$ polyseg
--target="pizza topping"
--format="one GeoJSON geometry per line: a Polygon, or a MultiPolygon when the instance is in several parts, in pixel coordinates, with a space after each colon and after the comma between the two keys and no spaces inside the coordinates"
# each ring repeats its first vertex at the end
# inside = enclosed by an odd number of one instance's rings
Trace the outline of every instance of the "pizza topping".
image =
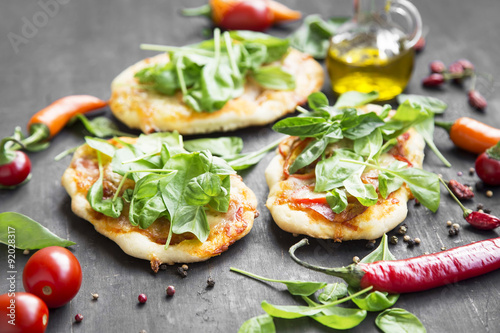
{"type": "Polygon", "coordinates": [[[139,293],[138,298],[139,303],[143,304],[147,302],[147,296],[144,294],[140,294],[139,293]]]}
{"type": "Polygon", "coordinates": [[[248,76],[263,88],[278,90],[295,90],[295,78],[281,66],[272,64],[281,59],[288,51],[289,41],[261,33],[246,31],[223,32],[222,37],[219,29],[214,29],[214,39],[202,42],[198,44],[182,47],[176,47],[147,44],[140,46],[144,49],[165,52],[169,53],[170,61],[163,65],[154,65],[143,69],[135,74],[137,80],[146,90],[153,90],[161,94],[172,96],[180,91],[182,95],[182,101],[196,112],[213,112],[221,109],[228,101],[240,96],[244,93],[244,86],[248,76]]]}
{"type": "Polygon", "coordinates": [[[171,297],[174,296],[175,292],[175,287],[173,286],[169,286],[166,288],[166,292],[167,296],[171,297]]]}
{"type": "MultiPolygon", "coordinates": [[[[297,198],[301,190],[295,192],[292,201],[301,204],[308,200],[312,203],[327,202],[333,213],[339,214],[349,207],[347,197],[355,197],[361,205],[368,207],[377,204],[380,195],[385,199],[406,182],[417,199],[433,211],[437,209],[439,202],[439,182],[436,175],[419,169],[412,168],[413,164],[405,156],[404,142],[410,139],[410,134],[406,133],[410,127],[418,127],[428,142],[432,136],[429,124],[433,124],[434,112],[442,111],[444,103],[438,100],[408,94],[408,100],[402,102],[397,111],[391,113],[391,106],[385,106],[379,114],[370,111],[366,106],[363,113],[356,108],[378,97],[376,93],[365,94],[357,92],[350,92],[340,96],[334,106],[329,106],[328,100],[323,93],[315,93],[309,96],[308,101],[312,112],[301,108],[302,116],[282,119],[272,127],[275,131],[292,136],[280,145],[279,152],[284,156],[283,171],[285,179],[292,177],[304,180],[315,179],[314,190],[320,196],[311,196],[307,199],[297,198]],[[386,158],[388,150],[393,159],[386,158]],[[421,181],[419,177],[424,177],[427,181],[421,181]]],[[[315,207],[325,217],[323,210],[315,207]]]]}

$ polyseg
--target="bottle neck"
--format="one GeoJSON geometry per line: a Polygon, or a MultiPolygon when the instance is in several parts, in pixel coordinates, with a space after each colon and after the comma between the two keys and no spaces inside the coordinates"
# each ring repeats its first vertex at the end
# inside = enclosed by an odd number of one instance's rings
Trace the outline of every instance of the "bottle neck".
{"type": "Polygon", "coordinates": [[[356,22],[360,23],[372,20],[373,18],[380,17],[385,17],[389,9],[390,4],[390,0],[354,0],[354,18],[356,22]]]}

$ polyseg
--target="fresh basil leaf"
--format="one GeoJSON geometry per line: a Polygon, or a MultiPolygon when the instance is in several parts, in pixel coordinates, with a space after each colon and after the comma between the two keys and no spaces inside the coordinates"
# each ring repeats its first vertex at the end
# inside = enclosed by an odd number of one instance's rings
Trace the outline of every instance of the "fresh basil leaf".
{"type": "Polygon", "coordinates": [[[322,20],[319,15],[310,15],[305,18],[302,26],[289,36],[290,44],[293,47],[312,56],[317,59],[323,59],[326,57],[330,38],[341,24],[345,23],[350,18],[346,17],[333,18],[327,21],[322,20]]]}
{"type": "Polygon", "coordinates": [[[377,99],[379,95],[378,92],[374,91],[367,93],[363,93],[356,91],[348,91],[339,96],[334,106],[336,108],[355,107],[367,104],[368,103],[377,99]]]}
{"type": "Polygon", "coordinates": [[[296,86],[295,77],[291,74],[279,66],[263,66],[252,71],[252,76],[259,85],[265,88],[277,90],[294,90],[296,86]]]}
{"type": "Polygon", "coordinates": [[[180,206],[175,212],[172,218],[172,229],[173,233],[177,234],[181,234],[187,232],[191,232],[202,242],[206,241],[210,232],[210,227],[204,207],[200,206],[180,206]]]}
{"type": "Polygon", "coordinates": [[[308,96],[308,104],[310,108],[316,111],[323,111],[325,107],[326,108],[329,107],[329,103],[328,99],[324,93],[320,92],[314,92],[308,96]]]}
{"type": "Polygon", "coordinates": [[[376,249],[366,256],[359,262],[364,263],[370,263],[383,260],[396,260],[396,259],[389,250],[388,245],[387,236],[388,235],[384,234],[381,239],[381,243],[380,244],[376,249]]]}
{"type": "Polygon", "coordinates": [[[274,333],[276,332],[274,323],[272,317],[266,314],[264,315],[258,316],[251,318],[243,323],[241,327],[239,328],[238,333],[274,333]]]}
{"type": "Polygon", "coordinates": [[[337,283],[327,284],[325,287],[323,292],[319,294],[318,299],[321,303],[326,304],[337,300],[340,298],[344,297],[347,293],[347,286],[345,283],[339,282],[341,283],[337,283]]]}
{"type": "Polygon", "coordinates": [[[211,173],[207,172],[191,179],[188,183],[185,191],[186,203],[189,205],[197,205],[202,206],[209,203],[213,197],[218,195],[221,191],[221,186],[222,182],[219,176],[211,173]]]}
{"type": "Polygon", "coordinates": [[[377,153],[383,145],[383,138],[380,129],[376,128],[373,132],[367,135],[357,139],[354,142],[354,151],[358,154],[365,157],[367,161],[371,160],[377,153]]]}
{"type": "Polygon", "coordinates": [[[40,249],[51,246],[59,246],[66,247],[77,244],[74,242],[60,238],[48,229],[29,217],[19,213],[13,212],[4,212],[0,214],[0,225],[3,225],[0,229],[0,243],[3,243],[9,246],[14,246],[19,249],[27,249],[31,250],[40,249]]]}
{"type": "Polygon", "coordinates": [[[307,166],[314,162],[318,158],[320,157],[326,148],[329,142],[327,138],[311,141],[307,146],[296,158],[290,166],[288,171],[291,175],[295,173],[302,168],[307,166]]]}
{"type": "Polygon", "coordinates": [[[286,280],[280,280],[267,278],[248,272],[238,269],[231,267],[230,270],[257,280],[281,283],[287,286],[288,290],[292,295],[301,296],[308,296],[313,294],[317,291],[327,286],[327,283],[323,282],[302,281],[286,280]]]}
{"type": "MultiPolygon", "coordinates": [[[[376,312],[384,310],[392,306],[396,303],[399,298],[399,294],[389,294],[386,292],[373,291],[371,293],[353,298],[352,301],[361,309],[372,312],[376,312]]],[[[358,290],[353,289],[355,288],[348,287],[349,294],[352,295],[358,290]]]]}
{"type": "Polygon", "coordinates": [[[387,171],[403,179],[409,187],[412,193],[420,202],[422,204],[433,212],[436,212],[439,207],[440,199],[440,184],[438,176],[436,174],[417,168],[406,168],[408,169],[389,170],[387,171]]]}
{"type": "Polygon", "coordinates": [[[231,156],[240,153],[243,148],[243,140],[239,137],[221,137],[219,138],[208,138],[196,139],[188,140],[184,142],[184,148],[188,151],[192,152],[196,151],[209,150],[213,155],[218,156],[231,156]]]}
{"type": "Polygon", "coordinates": [[[375,318],[375,323],[379,329],[386,333],[402,332],[423,333],[427,332],[425,328],[421,322],[416,316],[409,312],[403,309],[397,308],[392,308],[386,310],[378,315],[376,319],[375,318]]]}
{"type": "Polygon", "coordinates": [[[346,308],[340,307],[332,307],[322,311],[322,313],[316,314],[311,317],[315,320],[323,325],[333,329],[339,330],[343,330],[350,329],[357,326],[366,318],[367,312],[361,309],[346,308]]]}
{"type": "Polygon", "coordinates": [[[330,190],[332,191],[327,192],[326,197],[327,202],[332,210],[334,212],[338,214],[345,210],[348,204],[346,194],[344,190],[334,189],[330,190]]]}
{"type": "Polygon", "coordinates": [[[81,121],[87,131],[93,135],[97,137],[102,138],[116,136],[135,136],[125,132],[120,131],[115,123],[111,119],[104,117],[97,117],[91,120],[88,119],[85,115],[81,114],[77,114],[74,118],[81,121]]]}
{"type": "Polygon", "coordinates": [[[293,136],[308,137],[317,137],[327,132],[331,125],[330,123],[323,118],[315,117],[291,117],[278,121],[272,128],[273,130],[280,133],[289,135],[293,136]]]}
{"type": "Polygon", "coordinates": [[[380,172],[378,176],[379,186],[379,191],[382,197],[385,199],[389,196],[388,195],[397,190],[401,187],[404,182],[400,177],[396,177],[395,175],[387,173],[388,172],[380,172]]]}
{"type": "Polygon", "coordinates": [[[114,145],[111,144],[106,140],[86,136],[85,140],[88,145],[95,150],[100,152],[110,157],[113,157],[117,149],[114,145]]]}
{"type": "Polygon", "coordinates": [[[343,181],[343,185],[348,193],[357,198],[360,203],[364,206],[372,206],[376,204],[378,200],[378,195],[375,188],[373,184],[366,184],[361,181],[361,176],[363,169],[359,169],[359,170],[350,175],[348,178],[343,181]]]}
{"type": "Polygon", "coordinates": [[[331,190],[331,189],[339,187],[343,185],[343,181],[345,180],[358,170],[362,169],[365,167],[351,163],[338,161],[341,159],[347,159],[359,161],[363,161],[363,158],[357,154],[347,149],[337,149],[334,155],[329,158],[319,161],[315,168],[316,176],[315,192],[322,192],[331,190]]]}
{"type": "Polygon", "coordinates": [[[428,117],[414,125],[415,130],[422,135],[425,141],[429,147],[443,163],[446,167],[451,167],[451,163],[445,158],[439,150],[434,143],[433,139],[434,133],[434,117],[428,117]]]}
{"type": "Polygon", "coordinates": [[[230,192],[230,179],[229,175],[224,177],[220,177],[222,178],[221,188],[219,195],[212,197],[210,202],[209,203],[210,207],[217,211],[222,212],[227,212],[229,208],[230,198],[229,194],[230,192]]]}
{"type": "Polygon", "coordinates": [[[354,121],[342,121],[342,127],[343,135],[351,140],[355,140],[366,136],[373,132],[376,128],[384,126],[385,122],[381,119],[373,112],[368,113],[360,115],[356,117],[354,121]]]}
{"type": "Polygon", "coordinates": [[[398,103],[401,104],[407,101],[413,104],[419,104],[426,110],[436,114],[440,114],[444,112],[447,108],[447,104],[443,101],[439,99],[434,97],[417,95],[407,94],[401,94],[397,96],[398,103]]]}

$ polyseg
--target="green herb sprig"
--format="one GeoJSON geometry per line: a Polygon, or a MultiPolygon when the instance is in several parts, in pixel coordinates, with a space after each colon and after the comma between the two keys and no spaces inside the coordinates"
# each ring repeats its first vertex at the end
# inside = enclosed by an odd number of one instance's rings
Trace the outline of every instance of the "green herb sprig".
{"type": "Polygon", "coordinates": [[[305,139],[309,137],[311,141],[289,166],[288,172],[292,174],[297,173],[300,169],[314,165],[316,178],[314,192],[326,192],[327,202],[335,213],[339,213],[347,208],[347,195],[354,196],[363,206],[371,206],[377,203],[378,194],[374,185],[362,183],[361,177],[366,168],[378,169],[379,194],[384,198],[401,187],[405,181],[417,199],[434,213],[438,209],[440,196],[438,178],[435,174],[416,168],[408,168],[406,163],[396,161],[387,166],[381,165],[379,160],[382,155],[397,143],[397,137],[413,127],[422,134],[431,147],[435,147],[432,141],[434,114],[443,112],[447,105],[437,99],[415,95],[407,95],[392,117],[388,117],[392,107],[386,104],[379,115],[374,112],[365,113],[358,111],[358,107],[375,100],[378,96],[377,92],[365,93],[351,91],[340,96],[334,106],[330,106],[327,97],[321,93],[312,93],[307,100],[311,111],[300,108],[300,116],[283,119],[272,127],[277,132],[305,139]],[[328,146],[342,140],[344,148],[328,153],[328,146]]]}
{"type": "Polygon", "coordinates": [[[163,65],[154,65],[141,70],[134,75],[143,88],[148,89],[170,96],[181,90],[183,102],[197,112],[214,112],[222,108],[231,99],[241,96],[244,91],[244,85],[249,76],[263,88],[282,90],[295,90],[295,77],[280,66],[272,63],[283,58],[288,51],[289,41],[261,33],[248,31],[234,31],[221,33],[219,29],[215,29],[213,39],[196,44],[183,47],[179,47],[145,44],[140,45],[142,49],[167,52],[171,61],[163,65]]]}

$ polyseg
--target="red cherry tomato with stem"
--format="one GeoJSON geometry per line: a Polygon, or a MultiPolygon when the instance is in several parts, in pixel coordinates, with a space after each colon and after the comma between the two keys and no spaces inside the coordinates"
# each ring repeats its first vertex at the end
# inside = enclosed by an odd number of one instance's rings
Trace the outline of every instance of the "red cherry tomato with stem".
{"type": "Polygon", "coordinates": [[[64,305],[76,296],[80,288],[82,280],[82,272],[81,267],[77,259],[70,251],[65,248],[57,246],[52,246],[40,250],[33,254],[24,267],[23,276],[23,283],[25,290],[38,296],[46,303],[49,308],[56,308],[64,305]]]}
{"type": "Polygon", "coordinates": [[[49,311],[45,303],[38,297],[32,294],[23,292],[17,292],[0,295],[0,332],[5,333],[44,333],[48,325],[49,311]]]}
{"type": "Polygon", "coordinates": [[[219,24],[220,27],[229,30],[244,30],[263,31],[269,28],[273,22],[273,15],[265,1],[259,0],[254,0],[250,1],[241,1],[228,10],[224,15],[219,24]]]}
{"type": "Polygon", "coordinates": [[[478,176],[483,182],[489,185],[500,185],[500,140],[496,145],[490,148],[481,154],[476,160],[475,165],[475,169],[478,176]]]}

